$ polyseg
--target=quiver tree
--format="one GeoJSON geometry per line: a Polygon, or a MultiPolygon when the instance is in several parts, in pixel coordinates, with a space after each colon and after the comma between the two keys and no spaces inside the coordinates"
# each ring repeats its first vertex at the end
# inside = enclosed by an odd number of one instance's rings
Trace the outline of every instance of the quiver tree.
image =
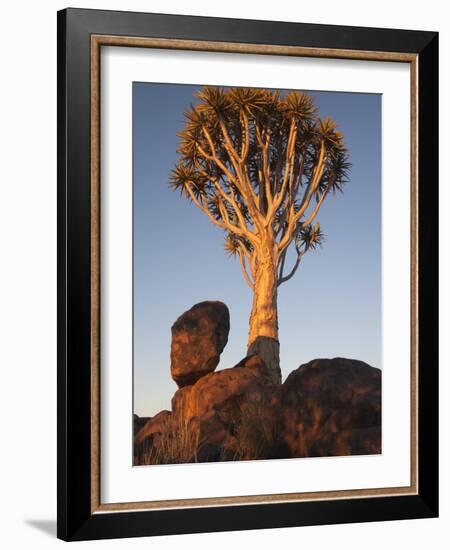
{"type": "Polygon", "coordinates": [[[342,137],[331,118],[319,119],[312,96],[294,91],[284,93],[264,89],[244,88],[223,89],[214,87],[205,87],[195,95],[199,101],[185,113],[185,126],[179,133],[178,162],[171,175],[171,186],[178,189],[209,217],[212,223],[225,231],[225,251],[239,258],[245,280],[254,293],[248,341],[248,353],[259,353],[272,371],[275,380],[280,381],[277,305],[277,288],[294,276],[304,255],[322,243],[323,233],[315,219],[327,195],[341,189],[350,167],[342,137]]]}

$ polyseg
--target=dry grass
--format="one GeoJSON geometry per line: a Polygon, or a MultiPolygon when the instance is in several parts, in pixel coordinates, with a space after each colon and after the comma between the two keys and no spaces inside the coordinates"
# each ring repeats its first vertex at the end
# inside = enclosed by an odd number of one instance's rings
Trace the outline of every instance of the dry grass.
{"type": "Polygon", "coordinates": [[[276,421],[269,403],[261,394],[254,394],[247,397],[241,408],[241,413],[239,421],[235,429],[235,435],[238,442],[238,448],[235,455],[235,460],[253,460],[271,458],[277,442],[276,421]]]}
{"type": "Polygon", "coordinates": [[[172,415],[166,420],[161,434],[158,434],[157,439],[149,448],[143,451],[139,461],[140,464],[150,465],[163,464],[179,464],[183,463],[196,462],[196,457],[199,441],[199,427],[182,418],[181,415],[172,415]]]}
{"type": "MultiPolygon", "coordinates": [[[[273,408],[264,394],[256,392],[246,395],[240,404],[230,425],[229,430],[238,446],[231,449],[222,448],[219,461],[240,460],[253,460],[274,458],[274,453],[277,447],[277,421],[273,408]]],[[[160,432],[149,439],[147,444],[140,448],[135,463],[141,465],[179,464],[198,462],[197,452],[201,446],[199,422],[188,421],[180,414],[172,414],[165,420],[160,432]]]]}

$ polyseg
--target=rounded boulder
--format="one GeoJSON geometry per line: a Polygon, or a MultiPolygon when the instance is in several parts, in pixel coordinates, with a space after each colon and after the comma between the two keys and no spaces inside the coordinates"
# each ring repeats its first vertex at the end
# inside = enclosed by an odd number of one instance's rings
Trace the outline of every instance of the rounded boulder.
{"type": "Polygon", "coordinates": [[[229,310],[225,304],[219,301],[206,301],[197,304],[183,314],[176,320],[171,329],[172,334],[171,351],[171,376],[180,388],[194,384],[203,376],[214,371],[219,362],[221,353],[227,343],[230,326],[229,310]]]}

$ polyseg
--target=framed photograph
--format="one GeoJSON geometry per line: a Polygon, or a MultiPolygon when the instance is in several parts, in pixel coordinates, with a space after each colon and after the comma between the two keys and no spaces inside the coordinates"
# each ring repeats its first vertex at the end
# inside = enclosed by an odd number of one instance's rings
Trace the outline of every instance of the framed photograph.
{"type": "Polygon", "coordinates": [[[437,283],[438,171],[438,34],[433,32],[380,29],[74,9],[58,12],[58,537],[77,540],[433,517],[438,515],[438,287],[437,283]]]}

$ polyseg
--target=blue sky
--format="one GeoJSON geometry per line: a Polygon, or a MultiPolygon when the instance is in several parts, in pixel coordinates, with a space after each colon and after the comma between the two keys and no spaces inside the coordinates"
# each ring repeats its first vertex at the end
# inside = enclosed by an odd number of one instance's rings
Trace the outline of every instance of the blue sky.
{"type": "MultiPolygon", "coordinates": [[[[170,327],[179,315],[196,303],[205,300],[222,300],[230,309],[231,326],[228,344],[222,354],[218,369],[231,367],[245,356],[252,296],[240,270],[239,261],[228,257],[223,251],[223,233],[194,205],[169,188],[167,184],[171,168],[176,160],[177,132],[183,126],[183,112],[194,101],[193,94],[200,86],[145,83],[133,83],[133,189],[134,213],[134,412],[142,416],[151,416],[165,408],[170,410],[170,400],[177,387],[170,377],[170,327]]],[[[317,218],[327,238],[322,248],[305,256],[295,276],[279,288],[279,331],[282,379],[298,366],[315,358],[340,356],[362,360],[381,369],[381,95],[311,91],[321,116],[329,116],[338,123],[348,148],[352,165],[349,182],[341,193],[328,197],[317,218]]]]}

